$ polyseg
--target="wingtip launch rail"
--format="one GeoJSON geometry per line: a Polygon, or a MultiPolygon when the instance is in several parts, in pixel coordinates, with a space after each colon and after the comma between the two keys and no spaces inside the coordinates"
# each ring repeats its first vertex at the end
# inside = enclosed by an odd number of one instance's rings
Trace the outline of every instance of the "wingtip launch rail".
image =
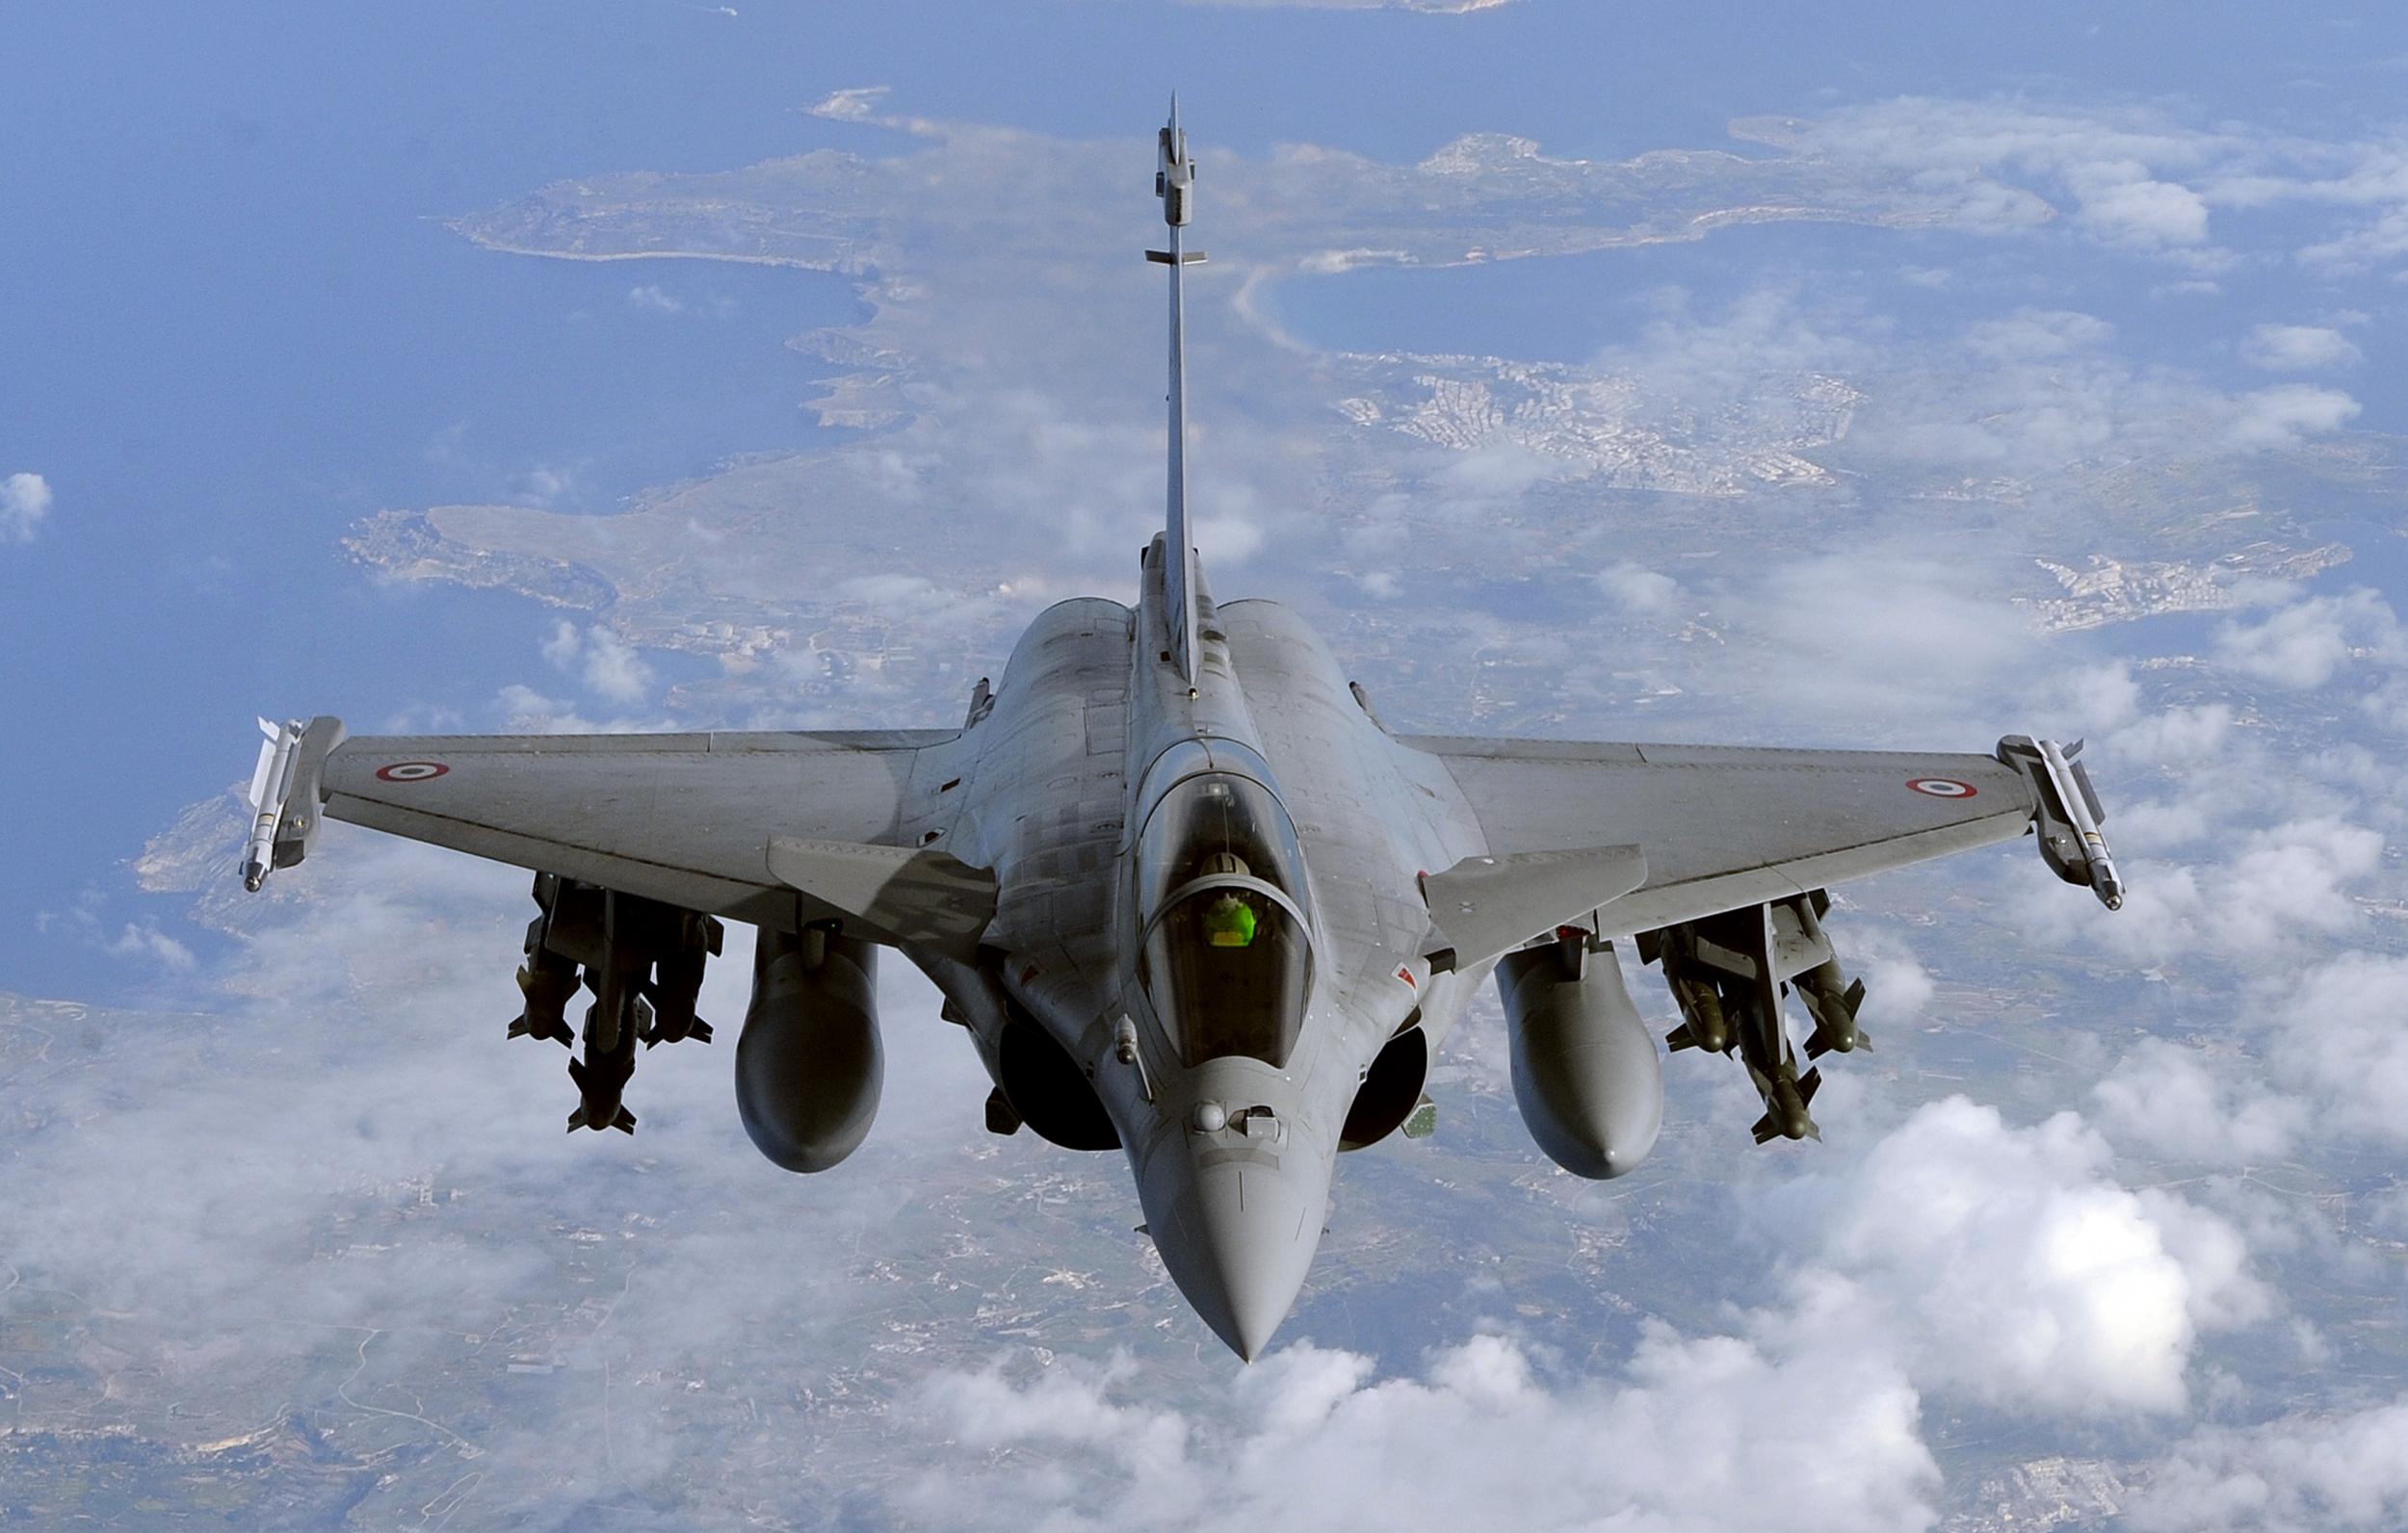
{"type": "Polygon", "coordinates": [[[320,818],[318,780],[325,759],[346,738],[343,723],[330,715],[321,715],[304,724],[295,719],[277,725],[261,716],[257,722],[264,739],[248,794],[253,817],[241,870],[246,891],[258,893],[272,870],[300,863],[314,843],[320,818]]]}
{"type": "Polygon", "coordinates": [[[2078,741],[2068,747],[2051,740],[2018,735],[2002,738],[1997,748],[1998,760],[2022,771],[2031,783],[2037,804],[2033,821],[2044,861],[2066,882],[2089,888],[2108,910],[2121,909],[2126,890],[2100,826],[2106,817],[2084,766],[2077,761],[2084,742],[2078,741]]]}

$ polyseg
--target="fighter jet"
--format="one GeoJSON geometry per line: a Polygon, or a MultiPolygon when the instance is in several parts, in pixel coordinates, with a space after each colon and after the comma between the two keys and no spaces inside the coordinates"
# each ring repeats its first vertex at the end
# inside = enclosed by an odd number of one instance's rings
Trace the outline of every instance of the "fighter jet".
{"type": "Polygon", "coordinates": [[[1799,1071],[1785,1008],[1794,989],[1810,1020],[1809,1059],[1864,1046],[1863,987],[1845,976],[1823,926],[1830,885],[2033,833],[2050,867],[2115,908],[2123,893],[2077,746],[2008,735],[1987,755],[1399,736],[1306,621],[1273,601],[1214,599],[1191,542],[1187,488],[1183,286],[1196,178],[1175,106],[1157,142],[1168,312],[1166,528],[1145,548],[1137,606],[1089,596],[1035,616],[992,687],[980,680],[957,730],[355,737],[331,716],[264,727],[245,882],[301,861],[327,817],[532,870],[536,903],[511,1034],[573,1045],[574,1129],[636,1130],[624,1098],[640,1045],[710,1038],[694,1001],[726,920],[757,926],[750,1002],[735,1049],[735,1104],[755,1146],[779,1168],[813,1174],[840,1165],[870,1130],[885,1074],[874,997],[881,948],[925,972],[993,1080],[985,1127],[1128,1158],[1147,1231],[1183,1295],[1240,1358],[1257,1358],[1293,1306],[1322,1234],[1338,1156],[1435,1124],[1425,1087],[1435,1052],[1492,974],[1504,1003],[1517,1103],[1537,1147],[1576,1176],[1619,1177],[1647,1156],[1663,1114],[1660,1051],[1625,987],[1619,945],[1661,972],[1683,1017],[1670,1047],[1737,1055],[1766,1105],[1754,1139],[1820,1137],[1810,1111],[1820,1069],[1799,1071]]]}

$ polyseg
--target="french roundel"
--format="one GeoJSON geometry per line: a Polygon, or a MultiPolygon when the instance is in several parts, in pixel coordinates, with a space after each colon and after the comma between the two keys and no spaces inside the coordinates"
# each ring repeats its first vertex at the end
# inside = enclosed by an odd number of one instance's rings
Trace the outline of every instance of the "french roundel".
{"type": "Polygon", "coordinates": [[[1906,786],[1912,791],[1934,797],[1954,799],[1969,798],[1976,795],[1977,791],[1973,785],[1958,780],[1935,777],[1910,779],[1906,786]]]}
{"type": "Polygon", "coordinates": [[[426,781],[446,774],[450,768],[446,764],[429,761],[407,761],[390,764],[377,769],[375,774],[378,779],[387,782],[405,784],[426,781]]]}

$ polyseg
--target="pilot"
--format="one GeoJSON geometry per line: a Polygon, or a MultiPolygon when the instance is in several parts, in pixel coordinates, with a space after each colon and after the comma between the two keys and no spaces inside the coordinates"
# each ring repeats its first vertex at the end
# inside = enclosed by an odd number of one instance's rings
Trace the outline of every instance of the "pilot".
{"type": "MultiPolygon", "coordinates": [[[[1257,916],[1251,905],[1238,891],[1228,890],[1216,896],[1204,914],[1203,925],[1209,944],[1216,948],[1246,948],[1251,946],[1257,929],[1257,916]]],[[[1250,876],[1249,867],[1235,854],[1223,852],[1206,858],[1203,868],[1204,877],[1250,876]]]]}

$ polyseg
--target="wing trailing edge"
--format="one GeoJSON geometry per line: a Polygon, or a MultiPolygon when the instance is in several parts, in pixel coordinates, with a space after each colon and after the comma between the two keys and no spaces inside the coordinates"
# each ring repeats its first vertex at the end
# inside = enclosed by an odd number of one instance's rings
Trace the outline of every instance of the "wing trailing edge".
{"type": "Polygon", "coordinates": [[[1424,880],[1424,892],[1437,928],[1453,948],[1456,967],[1466,967],[1518,948],[1531,939],[1579,922],[1646,883],[1648,865],[1640,846],[1627,845],[1470,857],[1424,880]]]}
{"type": "Polygon", "coordinates": [[[998,883],[992,871],[969,867],[946,852],[930,849],[774,837],[767,844],[768,870],[779,882],[867,924],[880,939],[923,947],[969,962],[996,909],[998,883]]]}

